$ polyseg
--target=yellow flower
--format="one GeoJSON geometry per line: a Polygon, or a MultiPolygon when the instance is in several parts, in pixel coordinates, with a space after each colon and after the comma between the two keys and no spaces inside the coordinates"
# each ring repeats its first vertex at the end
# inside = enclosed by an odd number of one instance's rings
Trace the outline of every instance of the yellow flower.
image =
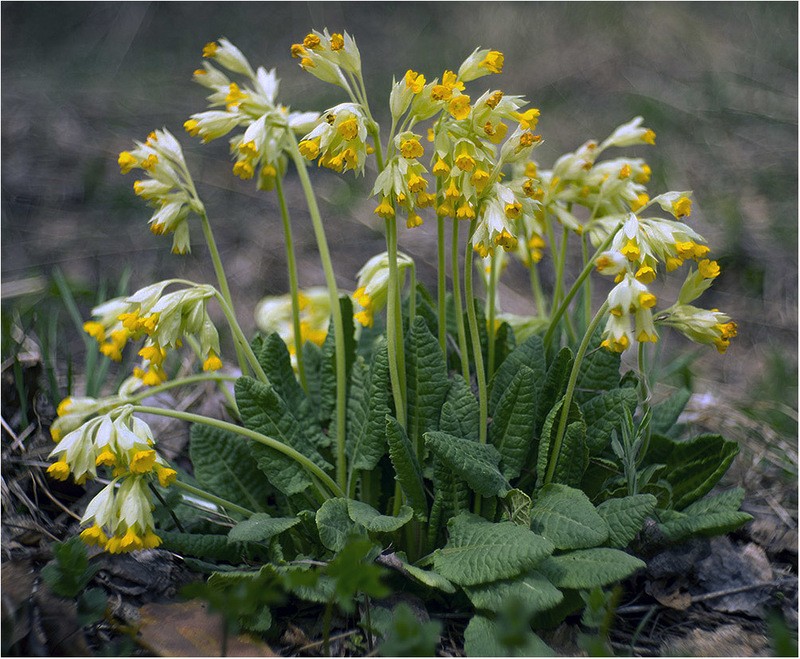
{"type": "Polygon", "coordinates": [[[632,170],[629,164],[625,163],[621,168],[617,177],[622,180],[629,178],[632,174],[632,170]]]}
{"type": "Polygon", "coordinates": [[[214,350],[210,350],[207,357],[203,363],[203,371],[214,371],[218,370],[222,368],[222,364],[221,360],[217,355],[214,350]]]}
{"type": "Polygon", "coordinates": [[[647,129],[642,139],[646,143],[651,145],[655,145],[656,134],[652,129],[647,129]]]}
{"type": "Polygon", "coordinates": [[[628,260],[632,262],[637,260],[640,256],[640,252],[639,248],[634,240],[628,239],[627,243],[619,250],[628,260]]]}
{"type": "Polygon", "coordinates": [[[445,176],[450,172],[450,168],[446,162],[442,158],[438,158],[432,168],[433,174],[438,177],[445,176]]]}
{"type": "Polygon", "coordinates": [[[292,57],[297,59],[305,57],[308,53],[302,44],[296,44],[291,45],[290,53],[292,57]]]}
{"type": "Polygon", "coordinates": [[[486,101],[487,106],[492,109],[496,108],[498,104],[499,104],[503,97],[503,92],[498,90],[491,94],[486,101]]]}
{"type": "Polygon", "coordinates": [[[118,159],[118,163],[120,170],[122,174],[126,174],[130,172],[132,168],[137,166],[138,162],[136,158],[129,151],[124,151],[119,154],[118,159]]]}
{"type": "Polygon", "coordinates": [[[504,210],[506,216],[510,219],[518,219],[522,214],[522,205],[518,202],[513,202],[515,203],[506,204],[504,210]]]}
{"type": "Polygon", "coordinates": [[[721,270],[717,262],[705,259],[698,262],[698,269],[703,278],[708,279],[716,278],[720,274],[721,270]]]}
{"type": "Polygon", "coordinates": [[[462,94],[452,99],[451,99],[448,105],[448,111],[455,119],[460,120],[466,119],[470,113],[470,96],[462,94]]]}
{"type": "Polygon", "coordinates": [[[69,477],[70,469],[65,458],[63,458],[57,462],[50,465],[47,469],[47,474],[55,480],[64,481],[69,477]]]}
{"type": "Polygon", "coordinates": [[[238,177],[243,180],[251,179],[254,175],[255,171],[251,163],[246,160],[240,160],[235,163],[233,167],[233,173],[238,177]]]}
{"type": "Polygon", "coordinates": [[[464,145],[455,160],[456,166],[463,171],[468,172],[472,171],[475,166],[475,159],[470,154],[465,146],[464,145]]]}
{"type": "Polygon", "coordinates": [[[86,544],[90,546],[98,546],[102,548],[106,546],[108,538],[100,526],[94,525],[80,532],[80,539],[86,544]]]}
{"type": "Polygon", "coordinates": [[[173,483],[174,483],[177,478],[177,472],[173,469],[161,465],[156,462],[154,469],[158,477],[159,483],[162,487],[167,487],[173,483]]]}
{"type": "Polygon", "coordinates": [[[200,131],[200,125],[198,121],[194,119],[190,119],[184,122],[183,126],[186,131],[190,136],[195,137],[199,135],[200,131]]]}
{"type": "Polygon", "coordinates": [[[407,159],[420,158],[424,153],[424,148],[416,137],[404,140],[402,140],[400,146],[400,151],[402,156],[407,159]]]}
{"type": "Polygon", "coordinates": [[[488,172],[477,167],[471,176],[470,180],[473,184],[479,193],[483,191],[485,187],[488,182],[490,177],[488,172]]]}
{"type": "Polygon", "coordinates": [[[94,321],[88,321],[83,324],[83,330],[90,336],[100,343],[105,340],[105,328],[101,323],[94,321]]]}
{"type": "Polygon", "coordinates": [[[218,44],[215,42],[209,42],[203,47],[202,54],[202,58],[213,58],[218,50],[218,44]]]}
{"type": "Polygon", "coordinates": [[[639,296],[638,302],[640,307],[648,309],[653,307],[656,303],[657,299],[655,295],[647,292],[642,292],[639,296]]]}
{"type": "Polygon", "coordinates": [[[474,209],[471,204],[465,201],[458,208],[456,212],[456,218],[464,220],[471,220],[475,218],[476,214],[474,209]]]}
{"type": "Polygon", "coordinates": [[[330,47],[332,51],[338,51],[344,48],[344,40],[342,35],[338,33],[333,33],[330,38],[330,47]]]}
{"type": "Polygon", "coordinates": [[[410,191],[415,193],[422,192],[427,188],[428,182],[422,177],[412,172],[408,179],[408,186],[410,191]]]}
{"type": "Polygon", "coordinates": [[[129,467],[132,474],[143,474],[148,473],[153,470],[157,456],[155,450],[150,449],[138,451],[134,454],[129,467]]]}
{"type": "Polygon", "coordinates": [[[310,33],[305,36],[303,43],[303,46],[309,49],[316,49],[320,47],[320,39],[316,34],[310,33]]]}
{"type": "Polygon", "coordinates": [[[539,109],[535,108],[531,108],[522,113],[514,112],[512,115],[519,123],[521,130],[534,130],[536,127],[540,113],[539,109]]]}
{"type": "Polygon", "coordinates": [[[643,164],[640,173],[635,176],[634,180],[636,183],[643,184],[647,183],[650,179],[652,172],[651,168],[647,164],[643,164]]]}
{"type": "Polygon", "coordinates": [[[300,152],[306,159],[311,160],[315,159],[318,155],[320,150],[319,140],[315,139],[310,140],[302,140],[298,146],[300,152]]]}
{"type": "Polygon", "coordinates": [[[503,231],[495,237],[494,241],[497,246],[502,246],[505,251],[509,251],[516,248],[518,242],[516,238],[507,231],[509,230],[503,229],[503,231]]]}
{"type": "Polygon", "coordinates": [[[504,57],[502,53],[498,51],[490,51],[479,65],[479,67],[485,68],[492,73],[498,74],[501,73],[504,63],[504,57]]]}
{"type": "Polygon", "coordinates": [[[656,276],[656,272],[651,266],[644,265],[639,268],[635,274],[635,278],[640,282],[644,284],[648,284],[655,280],[656,276]]]}
{"type": "Polygon", "coordinates": [[[338,133],[346,140],[352,140],[358,135],[358,122],[355,117],[350,117],[340,123],[337,128],[338,133]]]}
{"type": "Polygon", "coordinates": [[[691,206],[692,202],[687,196],[681,196],[677,201],[673,202],[672,207],[673,215],[677,218],[688,217],[691,212],[691,206]]]}
{"type": "Polygon", "coordinates": [[[407,88],[412,90],[414,94],[418,94],[423,90],[426,81],[423,75],[409,69],[405,75],[405,81],[407,88]]]}
{"type": "Polygon", "coordinates": [[[651,198],[646,193],[642,193],[637,196],[635,200],[631,202],[630,206],[632,211],[635,212],[647,205],[651,198]]]}
{"type": "Polygon", "coordinates": [[[381,203],[375,208],[374,213],[385,219],[391,219],[395,216],[395,212],[393,207],[388,197],[383,197],[381,203]]]}

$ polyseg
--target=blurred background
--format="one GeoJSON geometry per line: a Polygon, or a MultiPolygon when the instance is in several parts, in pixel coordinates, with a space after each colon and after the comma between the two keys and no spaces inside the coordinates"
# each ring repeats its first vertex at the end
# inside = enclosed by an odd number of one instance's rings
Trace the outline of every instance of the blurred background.
{"type": "MultiPolygon", "coordinates": [[[[739,335],[725,356],[668,334],[663,342],[662,368],[674,386],[685,384],[757,422],[761,432],[797,437],[797,82],[797,3],[339,3],[102,3],[2,3],[2,274],[4,363],[26,350],[26,340],[34,337],[51,363],[77,363],[84,347],[64,296],[67,290],[84,318],[101,291],[109,295],[173,275],[213,282],[198,226],[191,256],[171,256],[169,242],[146,231],[149,211],[131,191],[134,175],[120,176],[115,157],[154,128],[165,126],[181,139],[216,232],[245,330],[253,331],[252,309],[260,296],[288,291],[276,198],[232,177],[225,139],[202,147],[181,130],[184,120],[206,107],[205,90],[190,81],[204,44],[225,35],[257,66],[275,67],[282,82],[280,100],[296,109],[324,109],[344,100],[338,90],[302,72],[288,50],[312,28],[350,32],[358,42],[372,105],[379,122],[386,123],[390,82],[411,67],[432,79],[457,66],[478,45],[505,53],[504,73],[471,84],[477,96],[488,86],[523,95],[542,112],[538,130],[546,142],[534,154],[543,168],[590,138],[603,139],[618,125],[640,114],[657,134],[657,146],[633,152],[647,159],[654,172],[650,194],[671,190],[694,190],[695,201],[689,222],[707,239],[724,271],[700,304],[726,311],[739,323],[739,335]]],[[[368,195],[374,171],[362,179],[314,171],[340,285],[352,291],[359,267],[385,244],[368,195]]],[[[297,184],[287,181],[298,244],[302,286],[324,282],[297,184]]],[[[435,286],[435,225],[401,233],[400,247],[418,260],[420,279],[435,286]]],[[[511,266],[503,285],[502,304],[507,311],[531,313],[524,271],[511,266]]],[[[65,394],[63,374],[52,372],[51,385],[65,394]]]]}

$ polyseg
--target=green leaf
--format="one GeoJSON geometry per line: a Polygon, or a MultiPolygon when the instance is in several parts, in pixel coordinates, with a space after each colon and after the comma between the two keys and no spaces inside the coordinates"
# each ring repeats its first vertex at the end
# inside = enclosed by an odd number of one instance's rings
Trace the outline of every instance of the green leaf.
{"type": "Polygon", "coordinates": [[[395,478],[400,484],[407,502],[412,508],[419,519],[426,519],[428,512],[427,503],[421,469],[410,442],[403,428],[393,416],[387,415],[385,419],[386,427],[386,435],[390,458],[395,471],[395,478]]]}
{"type": "Polygon", "coordinates": [[[679,541],[694,535],[712,536],[729,532],[751,520],[752,516],[738,510],[744,498],[744,491],[740,488],[734,488],[714,496],[705,497],[693,503],[681,512],[671,511],[663,511],[661,515],[665,522],[659,525],[663,533],[672,541],[679,541]]]}
{"type": "Polygon", "coordinates": [[[291,357],[285,343],[276,332],[261,340],[257,338],[253,342],[258,360],[265,372],[272,387],[298,421],[304,434],[315,448],[323,448],[330,445],[330,438],[322,432],[314,407],[297,380],[291,364],[291,357]]]}
{"type": "Polygon", "coordinates": [[[503,500],[505,509],[501,521],[509,521],[515,524],[528,528],[531,526],[531,518],[532,500],[526,493],[518,489],[511,489],[503,500]]]}
{"type": "Polygon", "coordinates": [[[195,424],[191,426],[189,452],[194,469],[194,476],[202,488],[225,499],[254,511],[263,511],[267,506],[268,497],[275,492],[264,474],[258,468],[251,453],[250,441],[240,436],[224,430],[199,424],[195,424]]]}
{"type": "Polygon", "coordinates": [[[348,500],[344,498],[333,498],[324,502],[316,512],[316,522],[320,540],[325,547],[335,552],[341,551],[346,545],[350,537],[354,535],[364,535],[366,531],[363,526],[353,521],[348,514],[348,500]]]}
{"type": "Polygon", "coordinates": [[[620,436],[621,428],[625,420],[625,411],[626,407],[633,415],[638,402],[638,397],[636,391],[630,388],[612,390],[592,398],[582,405],[582,411],[587,430],[586,441],[590,456],[598,456],[603,454],[610,445],[612,433],[615,429],[620,436]]]}
{"type": "Polygon", "coordinates": [[[563,405],[563,398],[549,413],[543,426],[538,449],[537,470],[537,487],[542,487],[550,461],[555,460],[556,464],[553,473],[552,482],[579,487],[589,459],[588,449],[585,443],[585,434],[586,430],[580,410],[575,401],[571,403],[564,435],[558,456],[552,454],[553,448],[551,444],[555,439],[563,405]]]}
{"type": "Polygon", "coordinates": [[[398,563],[398,569],[402,572],[406,573],[417,581],[428,587],[435,588],[451,595],[456,592],[455,586],[448,580],[434,571],[424,570],[407,562],[405,554],[400,552],[391,555],[398,563]]]}
{"type": "Polygon", "coordinates": [[[534,432],[536,420],[537,400],[537,385],[534,372],[526,366],[522,365],[517,372],[499,399],[492,422],[489,428],[489,441],[497,450],[501,457],[501,470],[504,477],[510,480],[520,475],[531,451],[535,451],[534,432]]]}
{"type": "MultiPolygon", "coordinates": [[[[273,388],[250,378],[242,377],[237,380],[235,389],[237,403],[244,425],[248,428],[279,441],[303,454],[323,469],[330,470],[331,466],[324,460],[304,434],[299,423],[273,388]]],[[[311,477],[301,465],[282,453],[258,443],[251,443],[251,452],[261,470],[265,473],[272,484],[286,495],[298,494],[312,485],[311,477]]]]}
{"type": "Polygon", "coordinates": [[[159,534],[162,540],[161,548],[182,555],[211,560],[220,560],[235,564],[242,562],[243,558],[243,547],[242,543],[230,544],[226,535],[201,534],[164,531],[160,530],[159,534]]]}
{"type": "Polygon", "coordinates": [[[437,646],[439,642],[443,624],[437,620],[430,620],[422,623],[413,612],[408,604],[402,602],[393,608],[386,625],[385,640],[378,649],[378,655],[388,657],[426,657],[435,656],[437,646]]]}
{"type": "Polygon", "coordinates": [[[668,434],[674,427],[680,415],[691,397],[691,391],[686,388],[681,388],[672,393],[667,399],[652,408],[653,412],[651,423],[651,428],[653,432],[661,434],[668,434]]]}
{"type": "Polygon", "coordinates": [[[474,585],[513,577],[528,572],[553,552],[553,545],[546,539],[527,529],[509,522],[491,523],[480,517],[467,513],[462,513],[448,522],[449,539],[445,547],[436,551],[434,555],[434,570],[454,583],[464,586],[474,585]]]}
{"type": "Polygon", "coordinates": [[[364,527],[370,532],[380,532],[387,533],[395,531],[403,526],[413,518],[413,509],[408,506],[402,506],[397,516],[393,516],[383,515],[371,506],[365,503],[351,499],[347,499],[347,506],[348,513],[351,520],[364,527]]]}
{"type": "Polygon", "coordinates": [[[438,342],[427,326],[422,318],[418,316],[414,320],[406,342],[407,403],[408,413],[407,431],[410,439],[414,446],[421,447],[421,439],[424,433],[437,429],[442,406],[449,388],[446,363],[438,342]]]}
{"type": "Polygon", "coordinates": [[[43,578],[52,591],[57,595],[68,598],[74,598],[83,591],[99,569],[98,565],[90,565],[86,545],[78,538],[72,538],[68,541],[53,544],[54,560],[47,564],[42,571],[43,578]]]}
{"type": "Polygon", "coordinates": [[[347,412],[348,416],[348,432],[346,443],[351,478],[355,470],[373,470],[386,450],[385,418],[389,411],[389,367],[387,345],[382,341],[373,352],[372,364],[370,368],[360,359],[353,365],[347,412]]]}
{"type": "Polygon", "coordinates": [[[264,338],[256,337],[251,344],[259,363],[276,391],[287,403],[293,411],[297,410],[307,398],[302,388],[297,380],[291,364],[291,358],[287,346],[278,333],[272,333],[264,338]]]}
{"type": "MultiPolygon", "coordinates": [[[[329,326],[329,330],[321,349],[320,378],[321,408],[321,420],[326,421],[331,419],[336,405],[336,365],[335,330],[332,317],[329,326]]],[[[355,328],[353,317],[353,304],[349,296],[340,296],[339,301],[344,330],[345,366],[346,375],[349,379],[350,370],[355,360],[356,349],[355,328]]],[[[332,424],[331,439],[334,440],[335,424],[332,424]]]]}
{"type": "Polygon", "coordinates": [[[651,494],[639,494],[620,498],[610,499],[600,504],[597,508],[597,512],[605,521],[609,529],[608,546],[624,549],[636,536],[642,528],[646,518],[653,515],[657,504],[657,499],[651,494]]]}
{"type": "Polygon", "coordinates": [[[562,593],[543,575],[533,570],[528,574],[511,579],[497,581],[464,588],[465,592],[475,608],[496,612],[500,611],[510,600],[515,599],[524,610],[526,616],[530,617],[533,613],[551,608],[559,603],[563,598],[562,593]]]}
{"type": "Polygon", "coordinates": [[[231,529],[228,535],[228,542],[264,542],[280,534],[296,525],[301,521],[297,518],[275,518],[263,513],[257,513],[250,518],[239,523],[231,529]]]}
{"type": "Polygon", "coordinates": [[[649,464],[665,464],[664,478],[671,484],[673,507],[677,510],[681,510],[710,491],[724,474],[740,450],[736,442],[725,440],[721,435],[704,434],[686,441],[676,441],[655,433],[651,439],[651,444],[645,462],[649,464]]]}
{"type": "Polygon", "coordinates": [[[335,582],[336,603],[347,613],[352,613],[355,609],[356,602],[355,597],[359,593],[375,598],[382,598],[387,596],[390,591],[381,581],[381,577],[386,570],[373,562],[376,556],[374,544],[368,538],[351,538],[330,562],[325,570],[328,576],[332,577],[335,582]]]}
{"type": "MultiPolygon", "coordinates": [[[[443,524],[453,516],[469,509],[471,497],[471,491],[466,481],[459,477],[439,459],[432,455],[433,466],[432,473],[433,477],[434,497],[428,522],[428,537],[430,546],[438,546],[440,533],[443,529],[443,524]]],[[[450,403],[445,403],[446,408],[450,403]]]]}
{"type": "Polygon", "coordinates": [[[541,387],[546,375],[545,351],[541,337],[534,334],[515,349],[503,362],[496,371],[489,384],[490,395],[488,404],[489,416],[494,416],[497,407],[503,394],[510,384],[521,366],[525,366],[533,371],[535,384],[537,382],[536,399],[538,399],[541,387]]]}
{"type": "Polygon", "coordinates": [[[558,556],[553,556],[542,562],[538,568],[556,587],[562,588],[586,590],[614,583],[629,576],[638,570],[645,567],[645,563],[639,559],[617,549],[607,548],[593,548],[574,551],[558,556]]]}
{"type": "Polygon", "coordinates": [[[469,386],[461,375],[456,374],[451,381],[447,395],[443,405],[438,429],[449,434],[475,441],[479,440],[479,421],[480,417],[479,404],[469,386]]]}
{"type": "Polygon", "coordinates": [[[447,467],[451,469],[471,487],[475,492],[484,496],[504,495],[510,488],[507,481],[498,468],[500,455],[493,446],[455,437],[442,432],[427,432],[425,436],[426,445],[439,460],[447,467]]]}
{"type": "Polygon", "coordinates": [[[540,490],[531,510],[531,529],[550,540],[557,549],[581,549],[598,546],[608,538],[609,532],[608,526],[584,493],[580,490],[556,483],[551,483],[540,490]]]}
{"type": "Polygon", "coordinates": [[[594,396],[604,391],[617,388],[619,383],[620,355],[600,347],[603,329],[600,325],[596,330],[590,342],[589,347],[579,369],[578,377],[576,383],[577,388],[576,393],[577,402],[581,405],[594,396]]]}
{"type": "Polygon", "coordinates": [[[565,346],[558,353],[549,366],[547,372],[537,406],[537,420],[536,427],[540,431],[548,413],[564,395],[573,363],[573,357],[571,349],[565,346]]]}
{"type": "Polygon", "coordinates": [[[499,629],[497,623],[483,616],[476,615],[470,621],[464,633],[464,649],[467,657],[532,657],[555,656],[554,652],[535,634],[529,628],[523,629],[521,634],[505,634],[499,629]]]}
{"type": "MultiPolygon", "coordinates": [[[[511,353],[516,347],[516,341],[514,331],[510,324],[506,322],[502,322],[496,334],[495,341],[495,371],[511,353]]],[[[493,373],[487,373],[487,377],[491,379],[493,373]]]]}

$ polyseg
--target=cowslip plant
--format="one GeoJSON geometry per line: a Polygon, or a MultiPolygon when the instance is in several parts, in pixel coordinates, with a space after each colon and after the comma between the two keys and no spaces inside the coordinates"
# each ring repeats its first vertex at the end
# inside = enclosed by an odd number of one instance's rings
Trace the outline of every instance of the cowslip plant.
{"type": "MultiPolygon", "coordinates": [[[[551,626],[585,605],[581,593],[616,584],[645,565],[632,552],[647,520],[654,520],[666,541],[727,531],[746,521],[740,489],[707,496],[735,458],[738,446],[715,434],[682,439],[675,423],[688,397],[683,390],[654,405],[647,361],[650,346],[669,327],[725,353],[737,325],[722,312],[692,306],[721,272],[702,236],[690,226],[691,192],[647,193],[651,170],[641,158],[605,154],[655,142],[655,133],[637,116],[602,141],[590,140],[546,169],[534,160],[540,111],[501,89],[472,90],[474,81],[503,71],[501,52],[478,48],[457,67],[431,80],[411,69],[391,84],[388,133],[382,132],[368,103],[358,48],[351,35],[313,31],[290,50],[305,71],[341,89],[344,102],[323,111],[293,111],[279,102],[277,72],[256,67],[226,38],[206,45],[193,79],[208,90],[208,109],[192,114],[183,127],[206,144],[227,136],[234,174],[278,199],[289,273],[289,294],[262,300],[255,314],[260,333],[249,342],[240,328],[208,215],[178,141],[166,128],[119,155],[121,172],[143,171],[133,190],[154,207],[150,231],[172,237],[173,253],[189,253],[193,225],[199,223],[217,275],[216,286],[171,278],[96,307],[84,328],[112,361],[135,342],[142,361],[114,396],[62,400],[51,433],[56,443],[48,473],[56,479],[108,479],[83,516],[81,538],[112,553],[167,546],[207,570],[223,564],[248,566],[212,577],[217,584],[268,577],[293,596],[325,605],[326,642],[334,605],[372,631],[369,601],[383,590],[338,568],[355,543],[364,544],[362,565],[381,564],[434,607],[444,598],[476,613],[465,630],[466,649],[544,647],[531,629],[551,626]],[[375,217],[385,230],[386,250],[366,260],[351,294],[339,290],[308,166],[314,163],[341,173],[370,177],[375,217]],[[295,175],[303,190],[325,278],[325,287],[300,290],[284,182],[295,175]],[[141,404],[145,397],[204,381],[236,381],[230,421],[141,404]],[[142,414],[167,416],[192,423],[190,451],[194,474],[180,474],[163,459],[142,414]],[[398,251],[401,218],[410,232],[428,220],[437,223],[438,267],[435,296],[417,279],[414,259],[398,251]],[[503,314],[498,284],[512,258],[529,271],[531,316],[503,314]],[[207,310],[218,304],[235,347],[239,376],[224,375],[218,331],[207,310]],[[677,301],[665,306],[654,291],[658,278],[689,264],[677,301]],[[203,371],[171,378],[171,352],[189,348],[196,353],[203,371]],[[593,307],[592,271],[614,282],[601,304],[593,307]],[[636,348],[637,369],[620,377],[620,353],[636,348]],[[566,266],[572,252],[582,259],[576,276],[566,266]],[[483,284],[484,300],[476,298],[476,278],[483,284]]],[[[254,629],[264,631],[273,621],[261,604],[254,629]]]]}

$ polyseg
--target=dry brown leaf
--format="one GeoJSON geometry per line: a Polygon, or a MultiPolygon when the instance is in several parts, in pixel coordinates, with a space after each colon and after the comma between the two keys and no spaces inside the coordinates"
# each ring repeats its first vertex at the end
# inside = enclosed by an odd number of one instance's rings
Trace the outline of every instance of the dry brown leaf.
{"type": "MultiPolygon", "coordinates": [[[[221,616],[209,612],[205,603],[194,601],[165,604],[147,604],[139,609],[140,616],[139,641],[158,656],[221,656],[223,622],[221,616]]],[[[264,643],[241,635],[228,637],[226,656],[237,657],[268,657],[279,656],[264,643]]]]}

